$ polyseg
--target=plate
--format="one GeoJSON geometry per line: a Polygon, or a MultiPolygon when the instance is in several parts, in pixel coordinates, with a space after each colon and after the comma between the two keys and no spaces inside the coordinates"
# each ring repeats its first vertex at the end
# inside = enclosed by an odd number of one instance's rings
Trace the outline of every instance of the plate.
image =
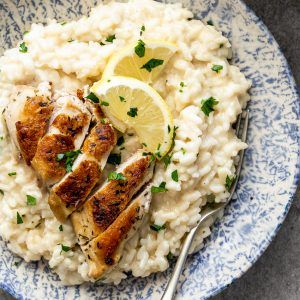
{"type": "MultiPolygon", "coordinates": [[[[205,246],[200,252],[190,256],[178,287],[178,298],[191,299],[204,299],[219,292],[234,280],[238,278],[252,266],[269,244],[280,227],[290,207],[299,177],[299,129],[300,102],[296,90],[296,86],[289,67],[277,43],[264,24],[243,2],[236,0],[210,0],[194,1],[182,0],[183,4],[194,12],[196,18],[213,21],[217,28],[223,32],[231,41],[233,49],[232,63],[239,66],[248,79],[252,81],[250,108],[251,113],[248,140],[249,147],[246,152],[242,174],[235,197],[226,210],[224,217],[214,225],[211,236],[206,240],[205,246]]],[[[16,269],[15,262],[23,261],[11,253],[4,242],[0,241],[1,254],[0,261],[0,287],[19,299],[113,299],[119,297],[123,299],[158,299],[164,288],[172,270],[155,274],[146,278],[128,278],[118,286],[98,284],[86,284],[74,287],[64,287],[44,262],[22,263],[16,269]]],[[[88,1],[81,1],[31,0],[33,1],[2,0],[0,7],[0,45],[7,49],[15,44],[32,22],[43,22],[47,18],[56,18],[63,21],[76,18],[89,12],[88,1]]]]}

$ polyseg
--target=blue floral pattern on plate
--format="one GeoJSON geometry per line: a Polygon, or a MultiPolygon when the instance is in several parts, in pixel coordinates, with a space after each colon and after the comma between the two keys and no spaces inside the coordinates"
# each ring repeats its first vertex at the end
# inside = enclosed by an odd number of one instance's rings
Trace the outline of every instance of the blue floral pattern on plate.
{"type": "MultiPolygon", "coordinates": [[[[186,299],[203,299],[215,294],[239,277],[256,261],[269,244],[284,220],[292,201],[299,177],[299,156],[300,126],[299,121],[300,103],[295,84],[288,65],[275,40],[263,23],[244,3],[238,0],[181,0],[183,4],[194,12],[196,18],[213,21],[217,28],[229,38],[233,47],[233,64],[238,65],[247,77],[252,81],[250,111],[251,109],[250,129],[248,139],[249,147],[246,154],[243,170],[235,198],[225,211],[224,218],[214,225],[211,236],[206,240],[205,247],[200,252],[189,257],[186,267],[178,288],[178,297],[186,299]]],[[[4,242],[0,241],[2,253],[0,260],[0,287],[20,299],[113,299],[117,298],[128,299],[157,299],[164,289],[171,270],[144,278],[128,278],[118,286],[98,284],[85,284],[73,287],[64,287],[56,276],[44,262],[26,263],[8,250],[4,242]]],[[[0,38],[2,50],[13,46],[32,22],[43,22],[47,18],[56,18],[61,21],[77,18],[83,14],[87,14],[91,6],[95,5],[98,1],[93,1],[69,0],[65,1],[55,0],[5,0],[0,3],[1,18],[0,23],[0,38]]],[[[175,0],[166,2],[179,2],[175,0]]]]}

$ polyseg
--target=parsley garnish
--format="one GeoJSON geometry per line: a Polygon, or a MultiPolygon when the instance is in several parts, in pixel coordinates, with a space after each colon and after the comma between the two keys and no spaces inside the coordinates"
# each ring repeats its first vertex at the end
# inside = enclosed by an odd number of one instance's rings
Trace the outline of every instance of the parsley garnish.
{"type": "Polygon", "coordinates": [[[116,40],[115,33],[114,35],[108,36],[105,41],[108,42],[112,43],[115,38],[116,40]]]}
{"type": "Polygon", "coordinates": [[[227,174],[226,178],[225,185],[226,190],[229,192],[231,187],[234,182],[236,178],[235,176],[229,177],[227,174]]]}
{"type": "Polygon", "coordinates": [[[166,169],[167,167],[171,162],[171,155],[168,155],[168,154],[164,156],[162,160],[164,162],[166,169]]]}
{"type": "Polygon", "coordinates": [[[7,174],[9,175],[7,176],[14,176],[18,174],[15,172],[11,172],[7,174]]]}
{"type": "Polygon", "coordinates": [[[62,253],[62,251],[67,252],[71,249],[71,247],[63,245],[62,243],[61,245],[61,252],[59,253],[62,253]]]}
{"type": "Polygon", "coordinates": [[[36,198],[30,195],[26,195],[27,201],[27,205],[33,206],[36,205],[36,198]]]}
{"type": "Polygon", "coordinates": [[[23,36],[29,33],[29,31],[25,31],[23,34],[23,36]]]}
{"type": "Polygon", "coordinates": [[[0,194],[4,195],[4,192],[1,188],[0,190],[0,194]]]}
{"type": "Polygon", "coordinates": [[[142,145],[145,147],[147,147],[147,144],[143,142],[142,145]]]}
{"type": "Polygon", "coordinates": [[[151,223],[150,227],[152,230],[158,232],[165,229],[166,228],[165,224],[162,225],[152,224],[151,223]]]}
{"type": "Polygon", "coordinates": [[[17,262],[14,262],[14,264],[16,267],[20,267],[19,266],[21,263],[21,261],[17,262]]]}
{"type": "Polygon", "coordinates": [[[75,150],[73,151],[68,151],[64,153],[57,154],[56,160],[59,162],[65,159],[65,164],[67,174],[68,173],[72,171],[72,167],[75,160],[77,159],[78,155],[82,153],[81,150],[75,150]]]}
{"type": "Polygon", "coordinates": [[[122,102],[126,102],[125,98],[121,96],[119,96],[120,101],[122,102]]]}
{"type": "Polygon", "coordinates": [[[158,193],[165,192],[168,190],[164,187],[166,186],[166,182],[161,182],[159,186],[152,186],[151,188],[151,192],[154,193],[158,193]]]}
{"type": "Polygon", "coordinates": [[[138,43],[136,47],[135,45],[135,53],[140,57],[144,57],[145,53],[145,43],[140,39],[139,41],[138,39],[138,43]]]}
{"type": "Polygon", "coordinates": [[[181,148],[182,153],[185,154],[186,154],[186,150],[183,148],[181,148]]]}
{"type": "Polygon", "coordinates": [[[212,20],[208,20],[207,23],[208,25],[213,26],[214,25],[212,20]]]}
{"type": "Polygon", "coordinates": [[[59,227],[59,231],[61,231],[62,233],[63,229],[63,225],[60,225],[59,227]]]}
{"type": "Polygon", "coordinates": [[[121,162],[121,156],[120,154],[116,154],[112,153],[114,154],[110,154],[107,161],[110,164],[115,165],[119,165],[121,162]]]}
{"type": "Polygon", "coordinates": [[[19,52],[24,53],[26,53],[28,51],[28,47],[26,46],[25,42],[22,42],[19,46],[19,52]]]}
{"type": "Polygon", "coordinates": [[[63,22],[59,23],[63,26],[68,23],[65,21],[63,22]]]}
{"type": "Polygon", "coordinates": [[[122,136],[118,138],[117,142],[117,146],[121,146],[125,141],[123,136],[122,136]]]}
{"type": "Polygon", "coordinates": [[[103,106],[109,106],[109,103],[105,101],[101,101],[100,105],[103,106]]]}
{"type": "Polygon", "coordinates": [[[207,99],[203,99],[201,102],[201,109],[206,116],[209,116],[210,112],[214,111],[214,109],[213,107],[219,103],[214,97],[211,97],[207,99]]]}
{"type": "Polygon", "coordinates": [[[145,69],[149,72],[153,71],[151,70],[163,64],[164,62],[164,60],[158,59],[152,58],[154,59],[151,59],[145,64],[141,67],[141,69],[145,69]]]}
{"type": "Polygon", "coordinates": [[[167,127],[168,131],[169,134],[171,130],[170,125],[169,124],[167,127]]]}
{"type": "Polygon", "coordinates": [[[186,86],[184,82],[180,82],[180,85],[181,89],[179,91],[182,92],[183,92],[183,89],[181,88],[185,87],[186,86]]]}
{"type": "Polygon", "coordinates": [[[142,35],[145,30],[145,26],[143,25],[142,24],[140,31],[140,36],[142,36],[142,35]]]}
{"type": "Polygon", "coordinates": [[[221,65],[213,65],[213,67],[211,69],[217,73],[219,73],[223,68],[223,66],[221,65]]]}
{"type": "Polygon", "coordinates": [[[70,43],[74,41],[75,40],[71,38],[71,39],[67,41],[70,43]]]}
{"type": "Polygon", "coordinates": [[[171,173],[171,179],[172,177],[173,181],[178,182],[178,172],[179,171],[175,170],[171,173]]]}
{"type": "Polygon", "coordinates": [[[173,255],[170,251],[167,256],[168,261],[169,260],[172,260],[174,256],[173,255]]]}
{"type": "Polygon", "coordinates": [[[127,115],[129,115],[131,117],[136,117],[138,113],[136,112],[138,112],[138,108],[136,107],[131,107],[129,111],[128,110],[127,115]]]}
{"type": "Polygon", "coordinates": [[[18,211],[17,213],[17,224],[22,224],[23,222],[23,220],[20,214],[19,213],[18,211]]]}
{"type": "Polygon", "coordinates": [[[88,96],[85,97],[88,99],[89,99],[95,103],[99,103],[99,99],[95,94],[91,92],[88,96]]]}
{"type": "Polygon", "coordinates": [[[108,176],[108,181],[115,180],[123,180],[121,181],[127,180],[125,176],[121,173],[117,173],[116,171],[113,171],[109,173],[108,176]]]}
{"type": "Polygon", "coordinates": [[[150,160],[151,162],[155,160],[155,155],[153,153],[149,152],[143,152],[142,155],[145,156],[151,155],[150,156],[150,160]]]}

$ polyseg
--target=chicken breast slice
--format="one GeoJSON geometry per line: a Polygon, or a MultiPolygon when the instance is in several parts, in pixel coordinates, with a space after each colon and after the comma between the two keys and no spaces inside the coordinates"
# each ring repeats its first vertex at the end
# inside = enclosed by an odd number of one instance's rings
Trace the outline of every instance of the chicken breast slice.
{"type": "Polygon", "coordinates": [[[77,235],[80,245],[84,245],[102,233],[113,223],[123,210],[127,207],[133,196],[140,190],[142,186],[152,178],[153,174],[153,164],[149,155],[143,156],[143,152],[139,151],[127,161],[122,164],[116,171],[124,176],[127,180],[112,180],[108,181],[92,196],[76,211],[71,215],[71,219],[75,232],[77,235]]]}
{"type": "Polygon", "coordinates": [[[59,98],[56,102],[54,111],[50,121],[50,126],[47,134],[39,141],[35,155],[32,161],[32,165],[46,185],[51,186],[60,180],[66,173],[65,161],[63,160],[58,161],[57,156],[59,154],[63,154],[80,148],[88,131],[91,118],[91,114],[85,106],[84,103],[75,96],[71,95],[67,95],[59,98]]]}
{"type": "Polygon", "coordinates": [[[81,206],[93,189],[99,180],[101,173],[105,166],[109,155],[115,145],[117,140],[117,135],[110,123],[104,124],[98,122],[86,139],[82,148],[82,154],[80,154],[74,164],[71,172],[66,174],[61,181],[53,186],[49,194],[48,202],[55,216],[59,221],[64,222],[69,215],[80,206],[81,206]]]}
{"type": "Polygon", "coordinates": [[[47,82],[42,82],[37,88],[26,86],[18,86],[16,92],[15,98],[13,100],[7,107],[4,114],[7,126],[11,137],[16,147],[21,154],[27,165],[30,165],[33,158],[36,152],[38,143],[42,137],[46,134],[53,109],[53,103],[51,98],[52,94],[51,87],[51,83],[47,82]]]}
{"type": "Polygon", "coordinates": [[[140,195],[133,200],[130,204],[106,230],[86,245],[82,247],[87,259],[90,268],[89,271],[89,276],[95,279],[99,279],[106,273],[113,269],[121,258],[123,249],[125,244],[133,235],[141,225],[143,222],[143,218],[147,212],[148,213],[151,201],[151,195],[150,186],[148,186],[140,195]]]}

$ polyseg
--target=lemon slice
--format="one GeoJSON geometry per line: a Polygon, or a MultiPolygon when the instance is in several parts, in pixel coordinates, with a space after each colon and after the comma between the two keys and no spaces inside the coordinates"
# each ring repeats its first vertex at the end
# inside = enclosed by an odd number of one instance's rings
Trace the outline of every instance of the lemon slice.
{"type": "Polygon", "coordinates": [[[169,42],[163,41],[140,40],[128,46],[113,56],[109,61],[103,73],[102,79],[108,79],[113,76],[122,76],[133,77],[150,84],[161,72],[169,60],[176,51],[177,49],[176,45],[169,42]]]}
{"type": "Polygon", "coordinates": [[[151,87],[147,84],[133,78],[116,76],[107,81],[102,80],[96,83],[92,86],[91,90],[99,99],[102,110],[111,121],[115,128],[124,133],[128,129],[134,129],[138,136],[140,141],[148,151],[155,153],[158,158],[164,156],[169,150],[172,144],[174,126],[172,114],[168,106],[158,93],[151,87]]]}

